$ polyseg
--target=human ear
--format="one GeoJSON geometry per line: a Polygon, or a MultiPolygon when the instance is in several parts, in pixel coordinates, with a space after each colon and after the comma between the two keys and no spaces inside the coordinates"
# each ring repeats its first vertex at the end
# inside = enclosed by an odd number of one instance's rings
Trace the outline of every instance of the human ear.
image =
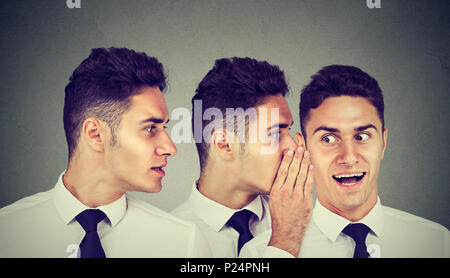
{"type": "Polygon", "coordinates": [[[383,145],[382,154],[381,158],[383,159],[384,157],[384,153],[386,148],[387,142],[388,129],[386,127],[383,131],[383,136],[382,134],[383,140],[383,145]]]}
{"type": "Polygon", "coordinates": [[[82,129],[81,136],[83,140],[89,147],[95,151],[100,152],[104,152],[105,142],[109,140],[107,139],[106,129],[107,125],[103,123],[96,118],[92,117],[87,117],[83,123],[82,129]]]}
{"type": "Polygon", "coordinates": [[[306,149],[306,145],[304,136],[301,134],[297,132],[296,135],[297,142],[298,146],[304,148],[302,149],[306,149]]]}
{"type": "Polygon", "coordinates": [[[234,143],[234,137],[230,132],[225,129],[215,129],[212,134],[211,139],[211,146],[210,148],[214,150],[214,152],[224,160],[229,161],[233,160],[235,155],[234,153],[235,147],[233,143],[234,143]]]}

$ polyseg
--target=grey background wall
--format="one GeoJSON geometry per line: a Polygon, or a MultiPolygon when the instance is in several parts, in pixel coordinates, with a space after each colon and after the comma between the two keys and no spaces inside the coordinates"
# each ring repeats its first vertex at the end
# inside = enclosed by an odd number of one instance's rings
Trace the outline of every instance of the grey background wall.
{"type": "MultiPolygon", "coordinates": [[[[385,96],[387,126],[390,130],[387,150],[382,165],[379,180],[381,201],[386,205],[407,211],[450,227],[449,180],[450,175],[448,151],[450,104],[449,89],[450,43],[450,5],[448,1],[381,0],[381,9],[368,9],[365,0],[327,1],[308,0],[302,1],[157,1],[81,0],[81,9],[68,9],[65,0],[35,1],[2,0],[0,4],[0,79],[0,128],[0,208],[23,197],[52,188],[67,163],[67,154],[62,122],[62,112],[65,86],[71,73],[94,47],[124,46],[156,56],[164,64],[169,77],[169,86],[166,96],[170,112],[177,107],[190,108],[190,99],[198,83],[219,57],[247,56],[277,64],[285,71],[290,85],[289,103],[296,123],[292,132],[299,131],[298,108],[299,92],[317,70],[326,65],[337,63],[355,65],[370,73],[379,81],[385,96]]],[[[177,144],[179,154],[170,159],[162,191],[157,194],[132,193],[165,210],[170,210],[187,198],[193,181],[197,178],[199,170],[197,154],[193,144],[177,144]]]]}

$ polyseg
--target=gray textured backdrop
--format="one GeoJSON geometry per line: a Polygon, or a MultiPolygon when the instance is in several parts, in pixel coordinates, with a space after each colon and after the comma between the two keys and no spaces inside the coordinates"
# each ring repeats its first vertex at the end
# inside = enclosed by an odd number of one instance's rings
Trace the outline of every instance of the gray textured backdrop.
{"type": "MultiPolygon", "coordinates": [[[[382,9],[367,9],[366,0],[324,1],[117,1],[81,0],[81,9],[67,9],[66,0],[32,1],[2,0],[0,4],[1,39],[0,64],[0,109],[2,134],[0,141],[0,208],[25,196],[53,188],[58,176],[66,167],[66,146],[62,123],[62,111],[65,86],[71,73],[88,54],[93,47],[124,46],[156,56],[165,66],[170,82],[166,98],[170,111],[177,107],[190,107],[190,99],[196,86],[218,57],[247,56],[277,64],[285,71],[290,85],[290,95],[288,99],[296,124],[292,132],[298,131],[298,93],[308,81],[310,76],[323,66],[335,63],[356,65],[371,74],[379,81],[385,96],[387,126],[390,130],[387,150],[382,164],[379,182],[382,203],[436,221],[450,228],[449,203],[449,122],[450,8],[449,1],[406,1],[382,0],[382,9]]],[[[199,171],[197,154],[193,144],[178,144],[179,155],[170,159],[162,192],[158,194],[133,193],[163,209],[170,210],[186,198],[199,171]]]]}

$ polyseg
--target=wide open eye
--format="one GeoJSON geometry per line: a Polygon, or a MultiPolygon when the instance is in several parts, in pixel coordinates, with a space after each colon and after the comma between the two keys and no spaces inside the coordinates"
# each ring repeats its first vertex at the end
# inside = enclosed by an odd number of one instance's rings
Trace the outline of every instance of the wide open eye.
{"type": "Polygon", "coordinates": [[[326,135],[322,137],[321,140],[322,141],[327,144],[333,144],[337,142],[337,138],[335,136],[331,135],[326,135]]]}
{"type": "Polygon", "coordinates": [[[356,135],[355,138],[358,141],[363,142],[369,139],[370,137],[370,135],[365,133],[360,133],[356,135]]]}

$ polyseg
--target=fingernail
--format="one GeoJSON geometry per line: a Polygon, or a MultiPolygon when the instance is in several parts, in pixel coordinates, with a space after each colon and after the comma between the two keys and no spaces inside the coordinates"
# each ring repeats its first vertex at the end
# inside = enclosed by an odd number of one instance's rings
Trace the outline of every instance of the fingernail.
{"type": "Polygon", "coordinates": [[[302,147],[298,147],[297,150],[299,153],[303,152],[303,148],[302,147]]]}
{"type": "Polygon", "coordinates": [[[290,149],[287,153],[288,156],[292,156],[293,155],[293,151],[291,150],[290,149]]]}

